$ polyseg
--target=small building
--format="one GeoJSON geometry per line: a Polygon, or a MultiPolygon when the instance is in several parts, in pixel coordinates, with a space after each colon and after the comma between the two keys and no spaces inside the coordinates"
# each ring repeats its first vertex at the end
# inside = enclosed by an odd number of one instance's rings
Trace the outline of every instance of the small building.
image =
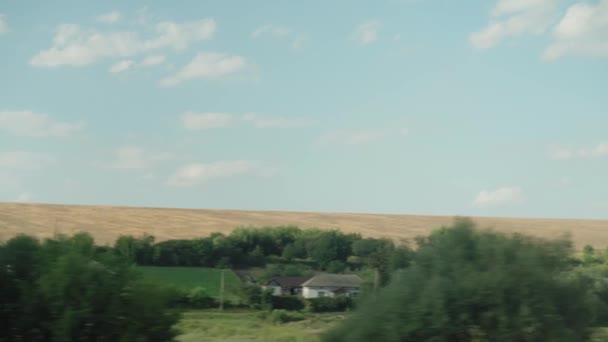
{"type": "Polygon", "coordinates": [[[233,271],[237,276],[243,284],[257,284],[258,282],[257,280],[250,271],[246,270],[233,270],[233,271]]]}
{"type": "Polygon", "coordinates": [[[340,296],[352,297],[356,296],[360,291],[362,280],[359,276],[352,274],[320,274],[312,278],[302,284],[302,296],[306,298],[333,297],[342,297],[340,296]]]}
{"type": "Polygon", "coordinates": [[[263,287],[265,289],[271,289],[273,295],[279,296],[284,295],[297,295],[301,294],[302,290],[302,284],[307,281],[310,277],[274,277],[269,279],[263,287]]]}

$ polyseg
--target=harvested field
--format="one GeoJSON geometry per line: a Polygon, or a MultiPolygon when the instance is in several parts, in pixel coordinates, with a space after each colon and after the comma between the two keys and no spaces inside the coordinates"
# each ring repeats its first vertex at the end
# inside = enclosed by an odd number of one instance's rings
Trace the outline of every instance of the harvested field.
{"type": "MultiPolygon", "coordinates": [[[[454,217],[444,216],[397,215],[339,213],[221,210],[122,207],[7,203],[0,203],[0,239],[5,240],[19,233],[25,233],[43,238],[52,236],[55,232],[67,234],[80,231],[90,232],[100,244],[112,243],[120,234],[139,235],[146,233],[154,235],[158,241],[170,239],[187,238],[206,236],[213,232],[222,232],[227,233],[239,226],[263,226],[296,225],[302,228],[315,227],[325,229],[336,228],[346,232],[356,232],[365,236],[409,239],[418,236],[427,234],[433,229],[452,222],[454,217]]],[[[501,218],[478,217],[474,219],[480,227],[506,232],[518,232],[545,238],[555,238],[568,233],[578,248],[588,244],[601,248],[608,247],[608,220],[501,218]]]]}

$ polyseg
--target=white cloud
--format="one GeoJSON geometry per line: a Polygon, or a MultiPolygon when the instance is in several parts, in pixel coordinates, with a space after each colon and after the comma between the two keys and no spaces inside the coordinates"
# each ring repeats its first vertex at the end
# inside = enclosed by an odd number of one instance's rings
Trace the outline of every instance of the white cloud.
{"type": "Polygon", "coordinates": [[[558,160],[567,160],[579,158],[588,159],[597,158],[608,157],[608,142],[601,142],[596,145],[591,147],[574,148],[570,147],[561,147],[553,149],[551,153],[551,158],[558,160]]]}
{"type": "Polygon", "coordinates": [[[236,55],[229,55],[221,53],[209,52],[211,53],[200,53],[195,56],[192,61],[182,68],[174,75],[166,78],[160,81],[161,86],[173,86],[185,81],[197,78],[215,79],[241,71],[246,67],[247,63],[244,57],[236,55]]]}
{"type": "Polygon", "coordinates": [[[355,30],[353,34],[353,39],[357,40],[360,44],[366,45],[376,41],[378,37],[378,33],[380,29],[380,23],[376,21],[369,21],[358,26],[355,30]]]}
{"type": "Polygon", "coordinates": [[[112,73],[120,73],[129,69],[134,63],[132,60],[123,60],[118,62],[117,62],[112,65],[109,70],[112,73]]]}
{"type": "Polygon", "coordinates": [[[80,66],[91,64],[103,59],[124,58],[147,52],[169,48],[178,50],[183,49],[195,42],[211,39],[216,29],[216,25],[214,19],[203,19],[198,21],[181,23],[169,22],[161,22],[156,25],[156,36],[150,39],[142,39],[136,32],[126,31],[101,32],[94,30],[86,30],[75,24],[63,24],[58,26],[51,47],[40,52],[31,59],[30,63],[35,66],[44,67],[54,67],[67,65],[80,66]]]}
{"type": "Polygon", "coordinates": [[[26,192],[22,192],[24,193],[19,194],[15,200],[15,202],[22,203],[27,203],[32,201],[32,195],[26,192]]]}
{"type": "Polygon", "coordinates": [[[181,120],[183,127],[189,130],[200,130],[212,128],[223,127],[227,126],[235,122],[235,118],[231,114],[223,113],[206,113],[186,112],[181,115],[181,120]]]}
{"type": "Polygon", "coordinates": [[[8,25],[6,20],[6,16],[2,14],[0,14],[0,34],[4,33],[8,31],[8,25]]]}
{"type": "Polygon", "coordinates": [[[522,201],[524,197],[522,188],[517,186],[512,187],[502,187],[492,191],[484,190],[478,193],[476,197],[473,202],[473,206],[478,207],[486,207],[506,205],[518,203],[522,201]]]}
{"type": "Polygon", "coordinates": [[[54,158],[49,155],[22,151],[8,151],[6,152],[0,152],[0,167],[8,169],[35,169],[40,168],[45,165],[54,161],[54,158]]]}
{"type": "Polygon", "coordinates": [[[567,147],[558,147],[553,149],[550,153],[550,155],[551,159],[558,160],[566,160],[570,159],[574,157],[574,154],[572,149],[567,147]]]}
{"type": "Polygon", "coordinates": [[[405,128],[365,128],[363,129],[341,129],[330,131],[324,134],[319,138],[318,143],[322,145],[336,144],[347,145],[360,145],[380,140],[392,135],[406,136],[409,131],[405,128]]]}
{"type": "Polygon", "coordinates": [[[587,149],[583,149],[579,150],[579,155],[586,158],[595,158],[608,157],[608,142],[603,142],[601,143],[600,143],[594,147],[587,149]]]}
{"type": "Polygon", "coordinates": [[[116,158],[110,165],[110,167],[120,169],[142,169],[147,168],[157,163],[173,159],[172,155],[168,153],[151,153],[137,146],[124,146],[116,149],[116,158]]]}
{"type": "Polygon", "coordinates": [[[314,126],[319,123],[315,120],[308,119],[290,118],[273,118],[261,117],[258,115],[251,113],[243,115],[242,120],[249,122],[252,122],[255,127],[260,128],[293,128],[314,126]]]}
{"type": "Polygon", "coordinates": [[[552,23],[557,12],[557,6],[558,0],[499,0],[491,12],[491,17],[487,26],[480,31],[472,33],[469,37],[470,43],[476,48],[482,49],[491,48],[507,37],[528,34],[539,35],[545,33],[552,23]]]}
{"type": "Polygon", "coordinates": [[[165,60],[165,56],[163,55],[152,55],[144,58],[140,64],[140,65],[145,66],[152,66],[160,64],[164,62],[165,60]]]}
{"type": "Polygon", "coordinates": [[[204,113],[186,112],[181,115],[180,120],[183,127],[189,130],[201,130],[213,128],[226,127],[242,123],[251,125],[257,128],[290,128],[307,127],[319,124],[316,120],[293,118],[277,118],[261,116],[253,113],[247,113],[241,116],[225,113],[216,113],[210,112],[204,113]]]}
{"type": "Polygon", "coordinates": [[[38,137],[65,137],[80,131],[84,128],[84,123],[80,122],[76,122],[72,123],[56,121],[50,118],[48,114],[42,113],[37,113],[30,111],[0,111],[0,131],[5,131],[17,136],[38,137]]]}
{"type": "Polygon", "coordinates": [[[289,36],[292,32],[292,30],[288,28],[280,26],[272,25],[265,25],[258,28],[252,32],[252,38],[259,38],[260,36],[267,35],[280,38],[289,36]]]}
{"type": "Polygon", "coordinates": [[[179,169],[169,177],[167,184],[171,186],[181,187],[199,185],[206,183],[213,180],[251,173],[259,173],[264,171],[259,162],[243,160],[237,160],[235,161],[220,161],[206,164],[198,163],[186,165],[179,169]]]}
{"type": "Polygon", "coordinates": [[[113,12],[106,13],[98,16],[96,19],[98,22],[106,24],[116,23],[121,17],[121,13],[117,11],[111,11],[113,12]]]}
{"type": "Polygon", "coordinates": [[[554,60],[567,55],[577,56],[608,57],[608,0],[600,0],[597,4],[577,3],[569,7],[561,21],[556,25],[553,31],[553,41],[545,50],[543,56],[544,60],[554,60]]]}

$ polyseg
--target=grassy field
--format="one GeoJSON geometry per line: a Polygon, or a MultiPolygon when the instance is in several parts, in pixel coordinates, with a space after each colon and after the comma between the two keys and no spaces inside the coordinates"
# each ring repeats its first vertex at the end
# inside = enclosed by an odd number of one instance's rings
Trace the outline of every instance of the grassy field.
{"type": "MultiPolygon", "coordinates": [[[[229,232],[238,226],[257,226],[296,225],[301,227],[336,228],[346,232],[354,232],[373,237],[403,238],[407,239],[422,235],[426,235],[432,230],[442,225],[450,224],[454,218],[447,216],[432,216],[291,212],[181,209],[95,206],[55,205],[12,203],[0,203],[0,239],[6,239],[19,233],[25,233],[40,237],[50,237],[55,232],[68,234],[79,231],[91,232],[98,243],[111,243],[122,234],[140,236],[145,233],[154,235],[159,240],[200,237],[208,235],[213,232],[229,232]]],[[[569,232],[573,240],[579,248],[587,244],[602,248],[608,246],[608,220],[583,220],[500,218],[479,217],[474,220],[482,227],[507,232],[518,232],[546,238],[554,238],[569,232]]]]}
{"type": "MultiPolygon", "coordinates": [[[[172,285],[184,290],[188,290],[199,286],[205,288],[209,294],[214,297],[219,297],[221,270],[211,268],[189,267],[168,267],[142,266],[138,268],[144,275],[148,279],[172,285]]],[[[240,286],[240,281],[236,275],[230,270],[226,270],[224,275],[226,300],[228,300],[233,296],[240,286]]]]}
{"type": "MultiPolygon", "coordinates": [[[[343,313],[320,314],[308,314],[307,319],[302,321],[282,324],[275,324],[260,317],[260,312],[246,311],[235,311],[227,310],[222,312],[215,310],[186,311],[177,326],[180,334],[176,340],[180,342],[193,342],[197,341],[214,342],[318,342],[321,333],[340,323],[346,317],[343,313]]],[[[608,328],[598,328],[590,342],[608,341],[608,328]]]]}
{"type": "Polygon", "coordinates": [[[256,342],[314,342],[319,341],[319,334],[336,324],[344,318],[344,314],[309,314],[306,320],[302,321],[283,324],[274,324],[259,317],[259,312],[241,311],[225,311],[223,312],[207,310],[203,311],[187,311],[177,326],[181,333],[177,340],[183,342],[205,341],[210,342],[239,342],[243,341],[256,342]]]}

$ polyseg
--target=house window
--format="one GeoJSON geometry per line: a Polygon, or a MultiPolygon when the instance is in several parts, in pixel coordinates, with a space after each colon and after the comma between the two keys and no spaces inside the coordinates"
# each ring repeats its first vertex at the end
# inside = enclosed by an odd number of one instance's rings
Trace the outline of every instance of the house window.
{"type": "Polygon", "coordinates": [[[318,291],[318,296],[321,297],[325,297],[326,295],[325,291],[318,291]]]}

